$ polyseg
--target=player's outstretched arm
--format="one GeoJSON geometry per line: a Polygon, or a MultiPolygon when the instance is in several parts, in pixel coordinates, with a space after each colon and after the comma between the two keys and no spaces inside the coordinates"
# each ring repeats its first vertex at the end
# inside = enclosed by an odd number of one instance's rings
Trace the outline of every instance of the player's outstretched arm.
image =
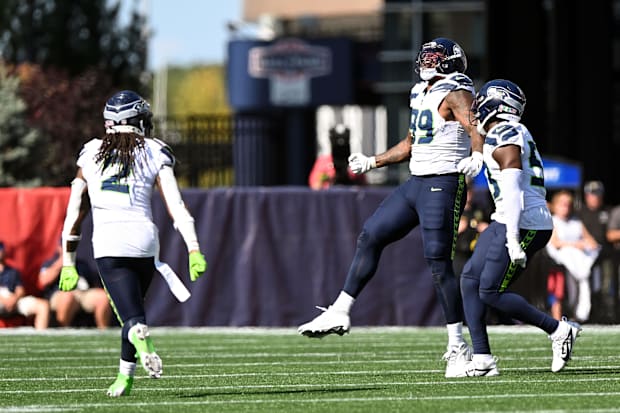
{"type": "Polygon", "coordinates": [[[87,184],[82,173],[81,167],[79,168],[75,177],[71,184],[71,190],[62,232],[62,266],[59,281],[59,288],[63,291],[70,291],[76,288],[78,279],[79,278],[75,266],[76,252],[79,241],[81,238],[81,225],[88,211],[89,205],[89,201],[87,189],[87,184]]]}
{"type": "Polygon", "coordinates": [[[168,166],[164,166],[160,171],[157,180],[157,184],[168,211],[174,223],[174,227],[178,230],[187,246],[189,257],[189,268],[191,281],[195,281],[207,270],[207,264],[203,254],[200,252],[200,248],[194,225],[194,220],[183,202],[172,167],[168,166]]]}
{"type": "Polygon", "coordinates": [[[401,163],[410,159],[411,155],[411,150],[413,138],[410,131],[405,138],[382,154],[376,155],[376,161],[377,167],[381,167],[393,164],[401,163]]]}
{"type": "Polygon", "coordinates": [[[522,208],[523,191],[521,187],[522,163],[521,165],[520,147],[516,145],[506,145],[496,149],[493,153],[494,158],[500,166],[500,170],[501,180],[499,181],[500,191],[503,195],[504,199],[504,210],[506,230],[506,245],[512,263],[519,266],[525,267],[527,262],[527,256],[520,243],[519,224],[522,208]]]}
{"type": "Polygon", "coordinates": [[[356,174],[361,174],[367,172],[372,169],[402,162],[409,159],[411,155],[411,149],[412,137],[410,133],[405,138],[387,151],[377,155],[368,157],[360,153],[354,153],[349,156],[348,160],[350,170],[356,174]]]}

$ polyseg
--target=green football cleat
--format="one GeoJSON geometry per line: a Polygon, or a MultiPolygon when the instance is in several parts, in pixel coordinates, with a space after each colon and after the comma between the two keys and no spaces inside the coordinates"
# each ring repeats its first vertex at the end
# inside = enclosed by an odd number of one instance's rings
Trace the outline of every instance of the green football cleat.
{"type": "Polygon", "coordinates": [[[127,396],[130,394],[133,383],[133,377],[128,376],[121,373],[119,373],[114,383],[111,385],[107,391],[107,396],[114,397],[127,396]]]}
{"type": "Polygon", "coordinates": [[[137,355],[143,367],[148,374],[150,378],[160,378],[162,373],[162,362],[160,358],[156,353],[153,343],[149,335],[148,327],[143,324],[139,323],[130,328],[128,335],[129,341],[133,344],[136,349],[137,355]]]}

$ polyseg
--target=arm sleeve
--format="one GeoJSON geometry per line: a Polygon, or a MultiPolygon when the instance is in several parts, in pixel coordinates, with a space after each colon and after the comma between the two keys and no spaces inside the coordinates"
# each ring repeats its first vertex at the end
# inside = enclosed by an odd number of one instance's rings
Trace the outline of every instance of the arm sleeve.
{"type": "Polygon", "coordinates": [[[513,239],[519,241],[519,222],[521,214],[523,202],[523,192],[520,185],[522,170],[515,168],[507,168],[500,172],[501,177],[500,186],[500,190],[504,198],[504,209],[506,229],[506,235],[507,239],[513,239]]]}
{"type": "Polygon", "coordinates": [[[75,261],[76,251],[68,251],[68,242],[80,240],[80,236],[71,233],[72,230],[77,221],[79,216],[82,198],[82,195],[87,186],[86,182],[80,178],[75,178],[71,184],[71,190],[67,207],[62,233],[63,266],[75,266],[75,261]]]}
{"type": "Polygon", "coordinates": [[[170,166],[163,166],[159,173],[160,185],[162,194],[174,223],[174,227],[177,229],[183,238],[189,251],[199,250],[199,245],[194,225],[194,220],[185,206],[180,193],[173,170],[170,166]]]}

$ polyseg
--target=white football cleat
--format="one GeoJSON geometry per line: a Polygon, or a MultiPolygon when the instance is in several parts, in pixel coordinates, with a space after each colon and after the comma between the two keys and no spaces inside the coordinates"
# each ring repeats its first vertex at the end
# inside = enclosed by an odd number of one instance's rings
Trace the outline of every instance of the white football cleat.
{"type": "Polygon", "coordinates": [[[323,313],[318,316],[311,321],[300,326],[299,325],[298,332],[302,335],[313,338],[321,338],[330,334],[337,334],[341,336],[350,331],[350,318],[348,314],[344,312],[336,310],[332,306],[325,308],[317,306],[323,313]]]}
{"type": "Polygon", "coordinates": [[[464,364],[460,364],[457,366],[464,366],[461,370],[457,371],[455,377],[475,377],[484,376],[486,377],[497,376],[500,374],[497,366],[497,357],[493,357],[489,360],[474,360],[470,361],[464,364]]]}
{"type": "Polygon", "coordinates": [[[466,343],[463,343],[459,346],[449,346],[446,353],[441,358],[447,362],[445,378],[464,377],[460,375],[466,367],[466,364],[472,360],[473,352],[472,348],[466,343]]]}
{"type": "Polygon", "coordinates": [[[568,321],[566,317],[563,316],[556,331],[548,337],[552,340],[552,350],[553,354],[551,370],[554,373],[562,370],[571,358],[574,342],[582,330],[581,326],[577,322],[568,321]]]}

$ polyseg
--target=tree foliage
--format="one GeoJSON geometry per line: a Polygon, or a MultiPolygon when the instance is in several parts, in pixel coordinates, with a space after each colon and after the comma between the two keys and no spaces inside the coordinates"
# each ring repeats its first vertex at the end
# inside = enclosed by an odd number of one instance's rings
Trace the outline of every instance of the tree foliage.
{"type": "Polygon", "coordinates": [[[45,166],[44,184],[53,186],[64,185],[70,182],[75,172],[75,163],[79,150],[84,143],[94,137],[99,136],[104,132],[102,112],[105,101],[110,97],[110,80],[101,72],[94,69],[87,70],[78,75],[70,76],[64,71],[52,68],[43,71],[39,66],[23,64],[16,69],[21,79],[20,95],[27,104],[29,124],[39,130],[48,138],[44,156],[36,161],[45,166]]]}
{"type": "Polygon", "coordinates": [[[0,67],[0,186],[35,186],[41,183],[41,176],[44,169],[41,163],[31,161],[41,155],[44,147],[44,138],[38,130],[27,125],[26,103],[18,96],[19,78],[8,74],[6,68],[0,67]]]}
{"type": "Polygon", "coordinates": [[[120,1],[113,3],[107,0],[4,0],[0,4],[0,52],[5,62],[16,64],[27,62],[41,65],[45,69],[52,67],[66,70],[70,76],[80,74],[93,67],[97,67],[111,77],[112,83],[116,85],[125,85],[125,88],[140,89],[140,79],[146,67],[147,43],[146,20],[134,7],[129,24],[121,27],[119,21],[120,1]]]}
{"type": "MultiPolygon", "coordinates": [[[[31,136],[28,127],[40,134],[46,143],[44,153],[38,155],[24,147],[31,165],[41,165],[44,169],[40,182],[44,185],[67,185],[75,171],[75,158],[82,144],[87,140],[103,132],[102,110],[105,102],[115,91],[131,88],[144,95],[144,78],[148,36],[145,17],[138,12],[136,0],[127,26],[121,26],[119,19],[120,1],[100,0],[1,0],[0,5],[0,60],[22,81],[17,92],[25,106],[22,118],[27,122],[22,124],[24,136],[31,136]]],[[[0,117],[0,128],[7,128],[8,117],[0,117]]],[[[27,140],[20,143],[26,146],[27,140]]]]}

